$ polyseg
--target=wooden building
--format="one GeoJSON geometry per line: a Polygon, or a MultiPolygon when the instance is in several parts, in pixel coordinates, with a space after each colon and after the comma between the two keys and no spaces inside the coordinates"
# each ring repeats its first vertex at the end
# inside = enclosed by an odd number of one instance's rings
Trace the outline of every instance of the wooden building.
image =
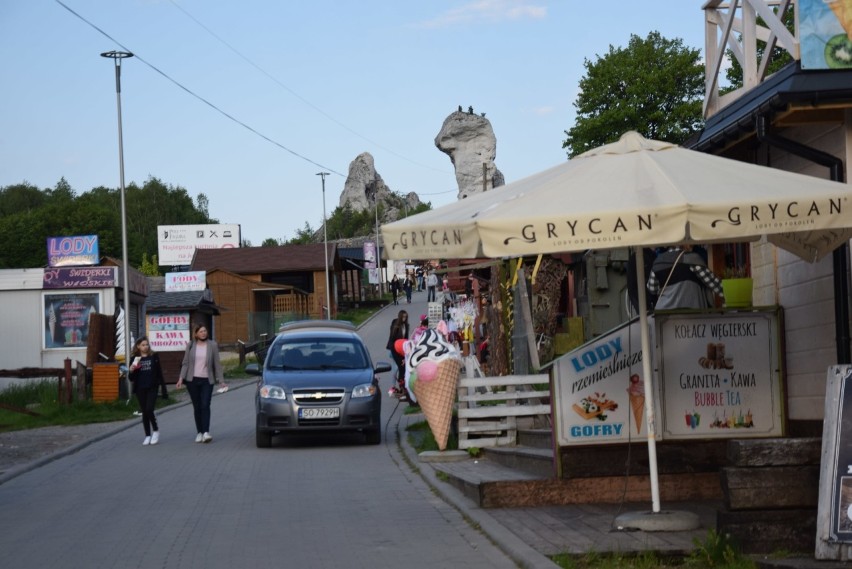
{"type": "MultiPolygon", "coordinates": [[[[215,340],[224,345],[256,341],[264,335],[273,336],[283,322],[301,319],[320,319],[325,317],[326,291],[326,272],[324,243],[317,244],[225,249],[197,249],[190,270],[206,272],[207,283],[222,313],[214,318],[215,340]]],[[[329,243],[327,252],[330,308],[329,315],[333,318],[337,311],[338,284],[337,279],[340,272],[340,262],[336,244],[329,243]]]]}

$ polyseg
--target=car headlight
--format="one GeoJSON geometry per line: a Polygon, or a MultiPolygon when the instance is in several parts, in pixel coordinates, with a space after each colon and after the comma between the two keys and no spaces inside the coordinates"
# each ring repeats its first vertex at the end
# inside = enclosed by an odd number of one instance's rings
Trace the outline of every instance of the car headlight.
{"type": "Polygon", "coordinates": [[[281,387],[273,385],[265,385],[260,388],[260,397],[263,398],[273,399],[277,399],[286,400],[286,394],[285,390],[281,387]]]}
{"type": "Polygon", "coordinates": [[[359,398],[370,397],[376,394],[377,388],[374,384],[370,383],[358,385],[353,388],[352,395],[352,399],[359,398]]]}

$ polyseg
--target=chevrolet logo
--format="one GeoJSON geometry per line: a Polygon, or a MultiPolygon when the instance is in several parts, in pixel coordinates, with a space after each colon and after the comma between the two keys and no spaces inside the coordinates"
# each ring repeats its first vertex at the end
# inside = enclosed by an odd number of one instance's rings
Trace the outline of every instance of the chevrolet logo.
{"type": "Polygon", "coordinates": [[[312,397],[315,399],[322,399],[327,396],[326,395],[326,394],[322,392],[315,392],[312,397]]]}

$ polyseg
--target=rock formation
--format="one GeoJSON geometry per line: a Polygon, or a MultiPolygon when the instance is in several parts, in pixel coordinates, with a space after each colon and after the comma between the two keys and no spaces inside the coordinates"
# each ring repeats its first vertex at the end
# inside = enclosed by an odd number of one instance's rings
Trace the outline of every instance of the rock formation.
{"type": "Polygon", "coordinates": [[[404,196],[394,193],[385,183],[375,168],[374,160],[371,154],[366,152],[359,155],[350,163],[348,175],[341,194],[339,204],[341,208],[348,202],[353,210],[360,211],[367,209],[373,210],[377,199],[382,204],[383,216],[381,221],[388,222],[400,219],[406,208],[412,210],[421,204],[416,193],[411,192],[404,196]]]}
{"type": "Polygon", "coordinates": [[[436,147],[449,156],[454,166],[459,190],[458,200],[505,184],[504,177],[494,164],[496,153],[496,139],[490,121],[482,115],[473,114],[473,110],[470,106],[468,112],[458,111],[451,113],[445,120],[435,140],[436,147]]]}

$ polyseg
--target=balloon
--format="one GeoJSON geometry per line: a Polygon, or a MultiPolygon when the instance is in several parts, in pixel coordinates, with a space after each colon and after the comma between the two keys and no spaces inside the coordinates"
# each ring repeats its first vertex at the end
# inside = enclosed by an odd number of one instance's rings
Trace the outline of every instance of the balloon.
{"type": "Polygon", "coordinates": [[[406,341],[405,339],[399,339],[395,341],[394,346],[394,350],[397,354],[402,355],[404,355],[404,345],[406,341]]]}
{"type": "Polygon", "coordinates": [[[424,382],[431,382],[436,378],[438,370],[438,365],[436,362],[429,360],[422,360],[417,367],[417,379],[424,382]]]}

